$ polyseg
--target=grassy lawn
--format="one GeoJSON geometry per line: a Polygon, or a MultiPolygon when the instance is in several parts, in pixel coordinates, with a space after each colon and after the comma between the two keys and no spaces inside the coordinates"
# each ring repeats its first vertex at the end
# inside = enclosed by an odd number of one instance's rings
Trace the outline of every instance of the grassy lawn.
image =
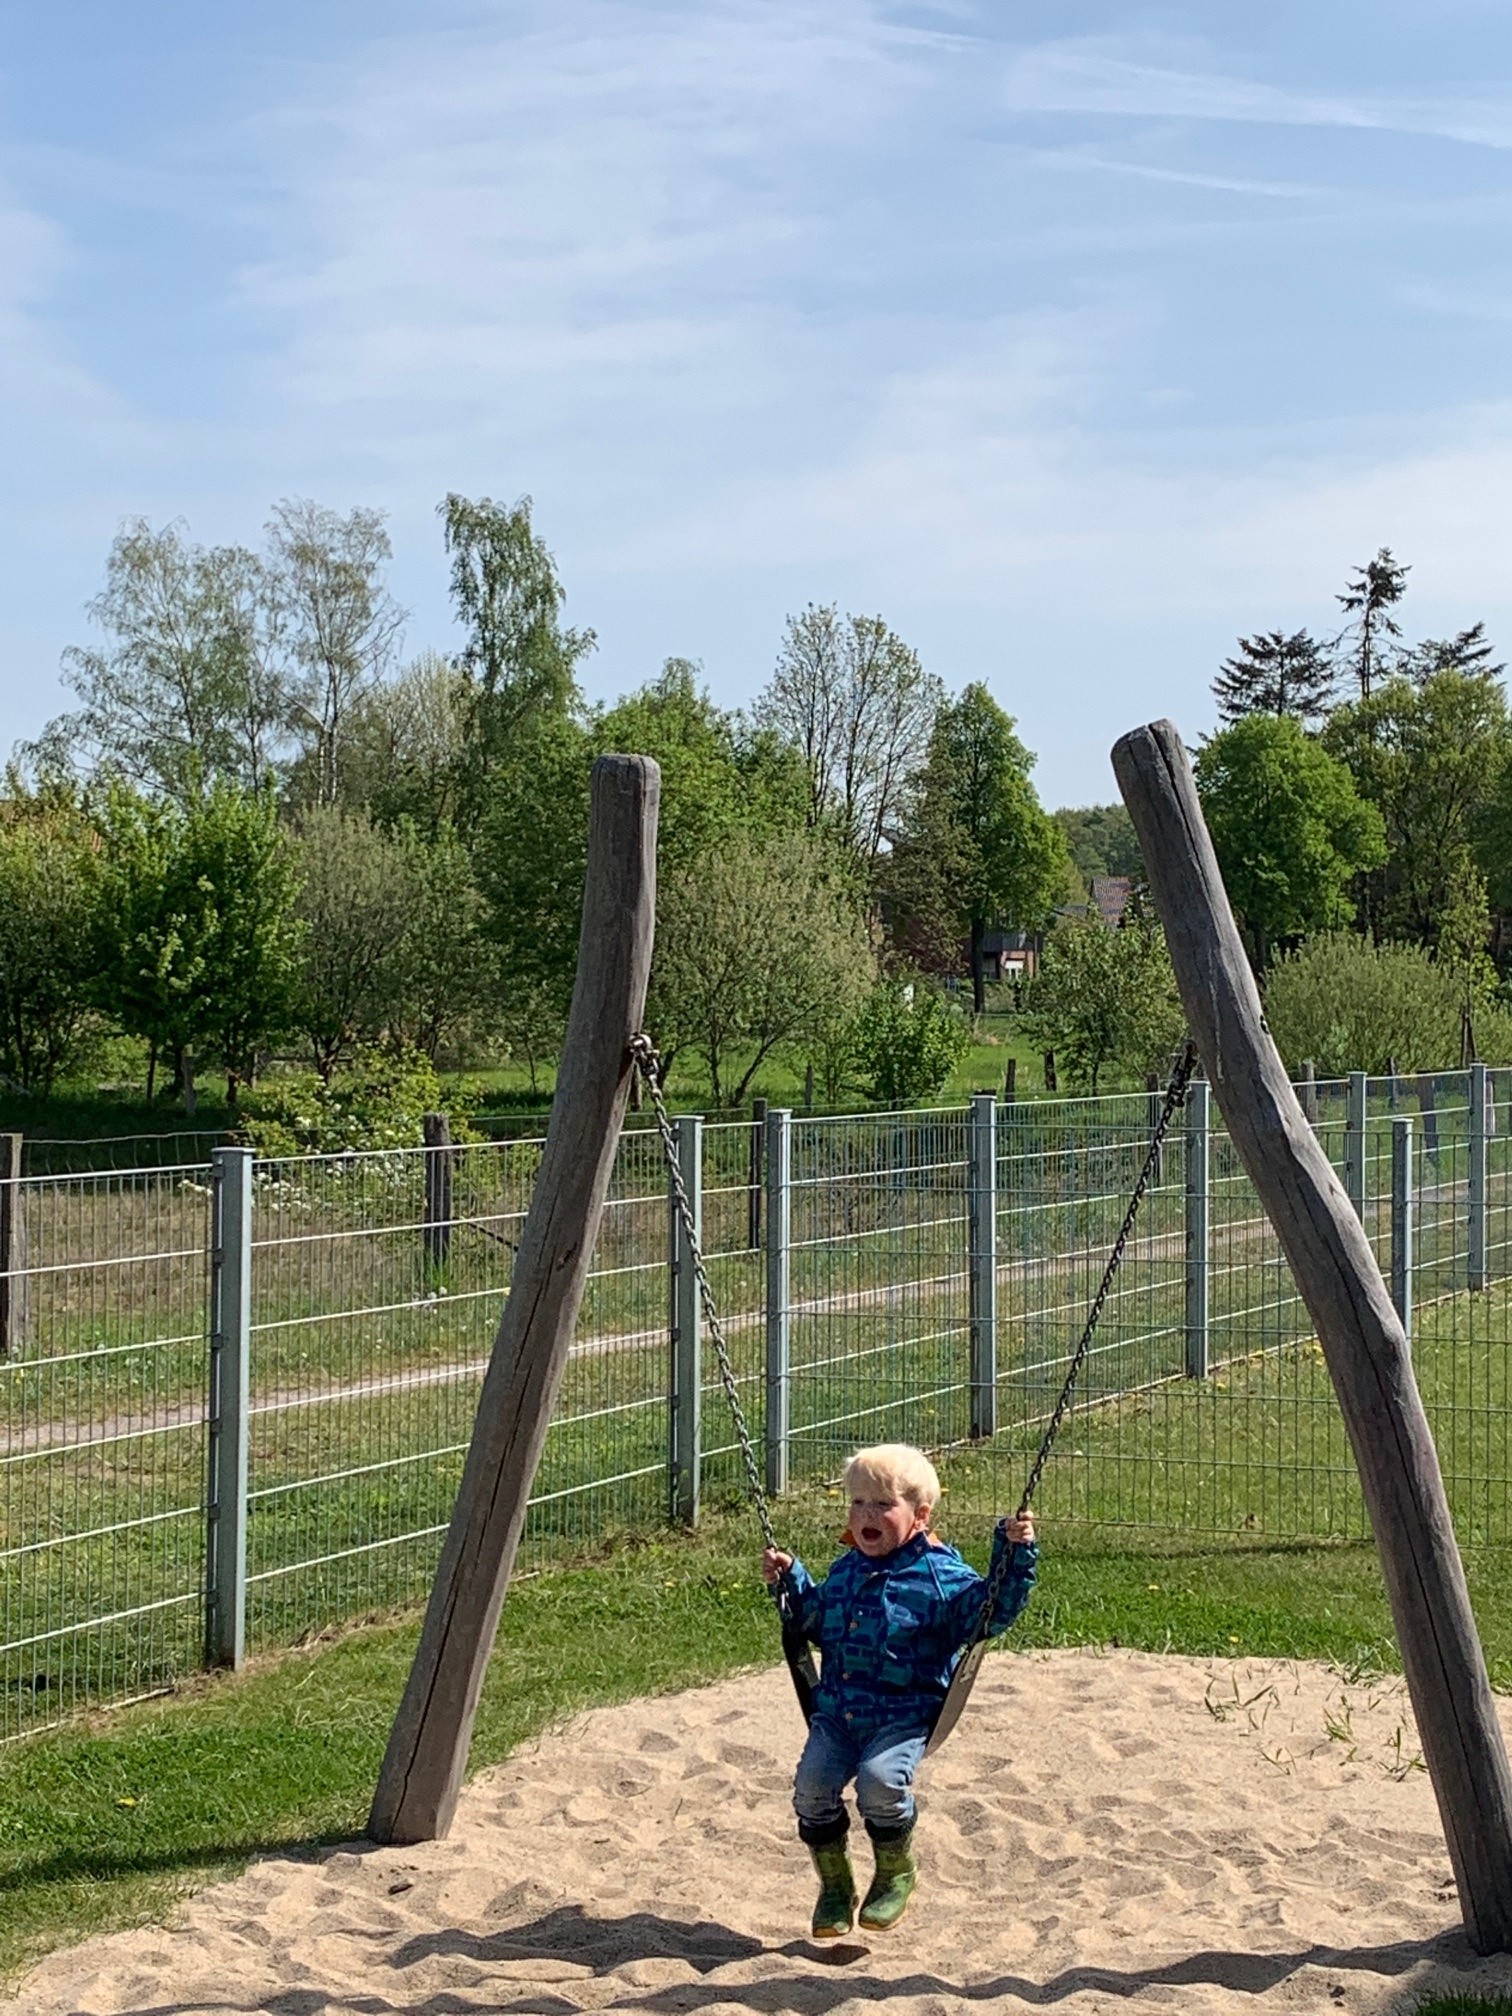
{"type": "MultiPolygon", "coordinates": [[[[161,1914],[184,1889],[233,1871],[249,1856],[357,1834],[418,1629],[414,1617],[366,1626],[260,1663],[234,1679],[192,1681],[171,1699],[92,1718],[0,1751],[0,1972],[10,1976],[52,1945],[161,1914]]],[[[774,1660],[771,1610],[754,1574],[754,1536],[746,1519],[713,1519],[696,1536],[614,1544],[593,1564],[521,1581],[511,1593],[477,1728],[473,1765],[493,1763],[537,1730],[584,1707],[697,1684],[774,1660]]],[[[1323,1658],[1349,1668],[1391,1668],[1396,1658],[1374,1553],[1367,1545],[1255,1545],[1071,1528],[1049,1534],[1041,1588],[1012,1642],[1022,1647],[1103,1643],[1201,1655],[1323,1658]]],[[[1512,1687],[1512,1599],[1499,1555],[1470,1562],[1472,1588],[1496,1683],[1512,1687]]],[[[833,1507],[809,1498],[782,1507],[784,1535],[819,1562],[832,1544],[833,1507]]]]}

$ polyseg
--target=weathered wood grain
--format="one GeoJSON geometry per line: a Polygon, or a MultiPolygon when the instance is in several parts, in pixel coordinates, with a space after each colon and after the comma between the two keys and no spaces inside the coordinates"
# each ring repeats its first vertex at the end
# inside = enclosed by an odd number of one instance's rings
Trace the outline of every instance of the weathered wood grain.
{"type": "Polygon", "coordinates": [[[482,1390],[464,1471],[409,1681],[390,1736],[369,1821],[369,1833],[377,1842],[402,1843],[439,1838],[448,1832],[463,1776],[477,1704],[530,1493],[573,1335],[621,1128],[631,1075],[629,1042],[641,1023],[653,945],[659,769],[648,757],[605,756],[594,766],[590,842],[576,982],[546,1143],[501,1322],[482,1390]]]}
{"type": "Polygon", "coordinates": [[[1232,1138],[1275,1228],[1316,1327],[1360,1471],[1424,1752],[1443,1823],[1468,1935],[1479,1952],[1512,1950],[1512,1782],[1434,1446],[1400,1322],[1356,1213],[1306,1120],[1263,1019],[1259,994],[1229,906],[1185,751],[1172,723],[1160,721],[1123,737],[1112,752],[1115,771],[1140,841],[1154,899],[1162,919],[1190,1029],[1232,1138]]]}

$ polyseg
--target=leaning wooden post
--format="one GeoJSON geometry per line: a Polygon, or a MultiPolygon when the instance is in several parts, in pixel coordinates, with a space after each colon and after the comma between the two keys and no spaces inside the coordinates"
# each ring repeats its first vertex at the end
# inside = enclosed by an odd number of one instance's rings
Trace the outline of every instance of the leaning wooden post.
{"type": "Polygon", "coordinates": [[[1173,724],[1159,722],[1125,736],[1112,752],[1115,770],[1141,846],[1156,906],[1162,918],[1189,1026],[1236,1148],[1276,1230],[1317,1329],[1360,1471],[1423,1748],[1441,1815],[1469,1939],[1479,1952],[1512,1950],[1512,1780],[1452,1526],[1441,1472],[1398,1317],[1359,1219],[1305,1118],[1262,1018],[1259,996],[1225,893],[1185,752],[1173,724]]]}
{"type": "Polygon", "coordinates": [[[380,1843],[408,1843],[442,1837],[449,1830],[466,1763],[475,1712],[532,1485],[572,1339],[623,1120],[631,1073],[629,1041],[640,1028],[653,945],[659,766],[647,757],[603,756],[594,765],[588,862],[576,982],[545,1148],[479,1404],[459,1490],[408,1684],[391,1733],[369,1822],[369,1834],[380,1843]]]}

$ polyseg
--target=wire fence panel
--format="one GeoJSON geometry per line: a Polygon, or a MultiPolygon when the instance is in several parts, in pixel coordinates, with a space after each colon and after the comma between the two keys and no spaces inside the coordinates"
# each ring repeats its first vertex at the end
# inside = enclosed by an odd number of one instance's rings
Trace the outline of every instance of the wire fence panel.
{"type": "Polygon", "coordinates": [[[933,1447],[954,1443],[969,1434],[971,1373],[968,1296],[966,1111],[947,1110],[794,1121],[792,1130],[791,1343],[792,1464],[795,1479],[832,1476],[856,1442],[909,1441],[933,1447]]]}
{"type": "MultiPolygon", "coordinates": [[[[769,1312],[767,1134],[745,1119],[698,1128],[702,1241],[746,1420],[767,1467],[768,1349],[786,1350],[786,1472],[795,1484],[830,1482],[858,1443],[909,1440],[941,1453],[946,1519],[967,1531],[1014,1507],[1147,1153],[1158,1094],[1001,1105],[992,1131],[967,1109],[795,1118],[786,1124],[786,1321],[769,1312]]],[[[453,1144],[438,1136],[424,1149],[259,1161],[253,1166],[246,1638],[256,1648],[424,1598],[447,1523],[544,1143],[536,1138],[453,1144]]],[[[204,1657],[211,1170],[192,1164],[0,1181],[0,1241],[9,1312],[0,1328],[0,1735],[20,1735],[83,1705],[167,1687],[204,1657]]],[[[1323,1356],[1278,1244],[1204,1087],[1170,1130],[1041,1489],[1043,1517],[1269,1540],[1361,1536],[1366,1514],[1323,1356]]],[[[1440,1073],[1303,1087],[1320,1138],[1410,1316],[1411,1348],[1463,1544],[1512,1544],[1512,1073],[1440,1073]]],[[[621,1140],[578,1329],[527,1516],[520,1568],[536,1568],[690,1511],[687,1395],[679,1401],[669,1181],[656,1131],[632,1124],[621,1140]]],[[[702,1406],[693,1480],[709,1503],[734,1503],[745,1480],[708,1339],[695,1372],[702,1406]]]]}
{"type": "Polygon", "coordinates": [[[130,1698],[163,1688],[202,1663],[204,1636],[205,1385],[209,1227],[209,1170],[197,1164],[65,1178],[27,1177],[14,1184],[10,1349],[0,1375],[0,1739],[26,1733],[96,1700],[130,1698]]]}
{"type": "Polygon", "coordinates": [[[442,1229],[426,1219],[428,1149],[259,1161],[254,1176],[247,1575],[249,1645],[284,1642],[322,1624],[424,1597],[449,1515],[538,1155],[538,1143],[447,1148],[452,1213],[442,1229]]]}

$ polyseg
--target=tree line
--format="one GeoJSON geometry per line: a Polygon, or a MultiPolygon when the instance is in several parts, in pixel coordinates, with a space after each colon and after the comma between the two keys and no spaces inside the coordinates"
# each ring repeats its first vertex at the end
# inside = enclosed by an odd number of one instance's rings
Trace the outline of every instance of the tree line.
{"type": "Polygon", "coordinates": [[[90,610],[96,640],[64,657],[73,706],[15,754],[0,811],[0,1073],[18,1089],[48,1091],[108,1028],[141,1039],[147,1086],[194,1100],[198,1073],[221,1069],[234,1104],[274,1055],[298,1054],[324,1089],[373,1046],[437,1061],[507,1046],[535,1078],[560,1041],[575,965],[592,759],[614,748],[653,754],[663,771],[658,940],[648,1020],[664,1059],[700,1058],[717,1104],[739,1102],[775,1053],[808,1063],[827,1096],[919,1097],[940,1087],[967,1040],[965,1026],[925,981],[966,964],[983,1005],[988,931],[1005,921],[1035,931],[1078,889],[1071,829],[1043,811],[1031,782],[1032,756],[983,684],[952,695],[882,618],[814,604],[787,620],[770,681],[747,712],[717,707],[693,662],[672,657],[648,683],[605,707],[587,704],[579,678],[595,636],[566,622],[564,589],[527,497],[510,504],[450,494],[438,509],[461,648],[402,657],[405,616],[386,587],[390,545],[381,514],[285,500],[272,513],[261,548],[197,546],[184,526],[123,525],[90,610]]]}

